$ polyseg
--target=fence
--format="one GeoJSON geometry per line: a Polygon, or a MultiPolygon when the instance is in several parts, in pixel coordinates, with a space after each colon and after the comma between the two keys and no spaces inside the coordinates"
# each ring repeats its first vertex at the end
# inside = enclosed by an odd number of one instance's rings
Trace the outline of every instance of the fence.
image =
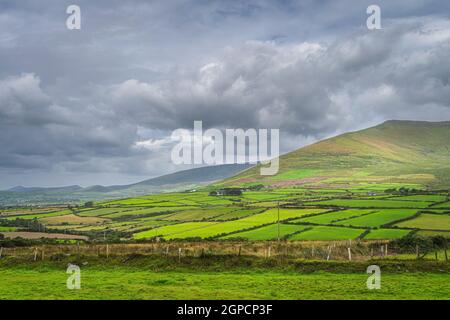
{"type": "Polygon", "coordinates": [[[176,257],[180,260],[184,257],[231,256],[251,256],[263,258],[281,258],[285,257],[302,259],[321,260],[337,260],[364,261],[372,259],[431,259],[441,261],[448,261],[447,250],[427,252],[421,252],[419,247],[400,251],[394,248],[390,248],[388,242],[367,242],[337,241],[335,242],[178,242],[131,244],[85,244],[80,243],[73,245],[45,245],[29,247],[0,248],[0,259],[5,256],[29,259],[35,261],[49,259],[56,255],[75,256],[97,256],[107,259],[113,256],[124,256],[132,254],[151,255],[170,257],[176,257]]]}

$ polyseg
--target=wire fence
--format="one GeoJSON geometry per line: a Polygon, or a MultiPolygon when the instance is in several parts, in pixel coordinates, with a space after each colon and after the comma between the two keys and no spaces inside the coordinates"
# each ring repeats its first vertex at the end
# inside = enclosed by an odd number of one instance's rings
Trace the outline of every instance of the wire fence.
{"type": "Polygon", "coordinates": [[[4,257],[14,257],[36,261],[52,259],[56,256],[65,256],[69,257],[82,256],[95,256],[105,258],[116,256],[138,255],[170,257],[197,257],[220,256],[250,256],[262,258],[279,258],[285,257],[301,259],[335,261],[335,260],[362,261],[373,259],[428,259],[440,261],[448,261],[448,255],[447,250],[422,250],[418,247],[414,248],[400,249],[393,247],[387,242],[380,241],[367,243],[367,242],[350,241],[322,242],[233,242],[229,243],[201,242],[194,243],[190,242],[180,242],[133,244],[92,244],[80,243],[72,245],[44,245],[28,247],[16,247],[10,248],[0,247],[0,259],[4,257]]]}

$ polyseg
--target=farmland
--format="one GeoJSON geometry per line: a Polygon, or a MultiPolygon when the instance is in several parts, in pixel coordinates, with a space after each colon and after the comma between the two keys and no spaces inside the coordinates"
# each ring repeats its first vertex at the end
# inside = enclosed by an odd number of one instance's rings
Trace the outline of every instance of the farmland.
{"type": "Polygon", "coordinates": [[[429,231],[440,232],[450,230],[448,223],[449,216],[445,206],[448,197],[447,193],[435,193],[419,192],[415,194],[395,195],[378,191],[368,191],[364,188],[357,192],[338,189],[279,188],[275,189],[248,190],[237,196],[209,196],[209,189],[192,192],[150,195],[141,197],[110,201],[101,201],[88,206],[72,206],[68,208],[41,208],[37,210],[10,208],[4,210],[0,219],[1,233],[12,229],[20,231],[25,237],[27,231],[65,232],[69,234],[86,236],[92,239],[114,239],[122,241],[152,241],[156,239],[173,240],[205,239],[218,241],[239,238],[245,241],[270,240],[276,239],[280,228],[280,239],[317,241],[348,240],[388,240],[401,237],[412,232],[429,231]]]}

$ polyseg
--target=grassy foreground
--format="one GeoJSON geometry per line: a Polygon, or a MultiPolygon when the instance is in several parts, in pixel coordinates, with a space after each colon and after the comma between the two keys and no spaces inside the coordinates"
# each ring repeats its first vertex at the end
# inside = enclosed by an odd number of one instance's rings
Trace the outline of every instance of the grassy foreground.
{"type": "Polygon", "coordinates": [[[26,263],[4,259],[0,264],[0,299],[196,299],[450,299],[450,276],[448,264],[425,262],[397,262],[387,261],[379,263],[382,270],[381,290],[367,290],[366,283],[368,276],[365,271],[368,263],[305,262],[300,261],[286,265],[281,265],[274,261],[262,262],[244,259],[240,262],[217,262],[200,268],[201,260],[190,260],[178,265],[175,261],[147,260],[126,262],[113,260],[106,264],[95,261],[81,263],[81,290],[67,290],[66,261],[26,263]]]}

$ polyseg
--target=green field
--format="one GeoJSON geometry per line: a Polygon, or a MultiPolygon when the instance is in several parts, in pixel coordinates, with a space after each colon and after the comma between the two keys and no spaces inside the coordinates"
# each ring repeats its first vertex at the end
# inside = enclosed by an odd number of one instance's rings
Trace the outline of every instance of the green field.
{"type": "Polygon", "coordinates": [[[331,224],[338,221],[343,220],[349,219],[355,217],[368,214],[375,212],[374,210],[349,209],[345,210],[328,213],[318,215],[310,217],[302,218],[291,221],[294,222],[304,223],[323,224],[331,224]]]}
{"type": "Polygon", "coordinates": [[[410,228],[425,229],[436,230],[446,230],[450,231],[450,215],[428,214],[421,214],[419,217],[409,220],[397,224],[395,225],[399,227],[410,228]]]}
{"type": "Polygon", "coordinates": [[[273,224],[248,231],[237,233],[230,235],[222,237],[221,239],[226,239],[241,238],[253,241],[264,240],[273,240],[278,238],[278,234],[280,235],[280,239],[286,238],[288,236],[297,232],[305,230],[308,226],[303,226],[287,224],[280,224],[278,229],[278,224],[273,224]]]}
{"type": "Polygon", "coordinates": [[[367,275],[363,274],[328,273],[324,272],[308,274],[301,274],[293,272],[278,272],[274,271],[264,272],[204,272],[198,273],[177,271],[155,272],[124,267],[110,268],[90,268],[81,272],[81,290],[67,290],[66,285],[67,276],[64,269],[48,268],[0,268],[2,279],[0,283],[0,299],[69,299],[73,300],[134,299],[225,299],[340,299],[450,299],[449,274],[424,274],[420,273],[394,274],[383,274],[382,290],[367,290],[366,285],[367,275]]]}
{"type": "Polygon", "coordinates": [[[403,219],[414,216],[417,212],[417,210],[412,209],[386,209],[384,210],[377,210],[376,212],[372,213],[362,216],[354,218],[341,221],[334,223],[337,225],[351,226],[364,227],[377,227],[403,219]]]}
{"type": "Polygon", "coordinates": [[[404,236],[405,236],[411,232],[410,230],[392,229],[375,229],[377,230],[372,230],[362,239],[369,240],[376,240],[393,239],[400,238],[404,236]]]}
{"type": "Polygon", "coordinates": [[[373,231],[365,236],[364,240],[387,240],[400,237],[408,233],[407,230],[388,229],[398,221],[407,220],[396,225],[401,228],[425,230],[438,232],[448,230],[446,209],[437,209],[442,200],[446,200],[447,194],[426,194],[399,196],[376,194],[369,200],[365,191],[361,194],[355,194],[352,199],[348,199],[348,194],[339,190],[317,189],[279,188],[275,190],[245,191],[241,196],[213,197],[203,191],[186,193],[161,194],[97,203],[92,208],[78,207],[65,210],[53,210],[40,208],[39,211],[23,210],[11,211],[17,215],[0,218],[0,228],[23,228],[25,224],[14,224],[14,219],[35,220],[44,224],[50,229],[101,238],[114,234],[122,239],[133,239],[137,240],[161,237],[167,240],[176,239],[227,239],[239,237],[249,240],[273,240],[273,224],[278,221],[283,222],[282,238],[287,237],[291,240],[333,240],[357,238],[366,230],[383,227],[383,231],[373,231]],[[419,218],[411,219],[421,210],[425,211],[419,218]],[[12,223],[2,224],[2,218],[12,223]],[[332,228],[333,225],[345,228],[332,228]],[[289,230],[295,230],[292,235],[289,230]],[[436,212],[431,214],[425,212],[436,212]]]}
{"type": "Polygon", "coordinates": [[[364,229],[337,227],[317,226],[303,232],[298,233],[293,235],[294,236],[289,237],[289,240],[342,240],[356,239],[365,231],[364,229]]]}
{"type": "Polygon", "coordinates": [[[389,200],[372,200],[348,199],[339,199],[337,200],[331,200],[315,202],[309,204],[314,205],[322,205],[331,206],[361,208],[421,208],[425,208],[429,206],[431,202],[419,201],[411,201],[389,200]]]}

